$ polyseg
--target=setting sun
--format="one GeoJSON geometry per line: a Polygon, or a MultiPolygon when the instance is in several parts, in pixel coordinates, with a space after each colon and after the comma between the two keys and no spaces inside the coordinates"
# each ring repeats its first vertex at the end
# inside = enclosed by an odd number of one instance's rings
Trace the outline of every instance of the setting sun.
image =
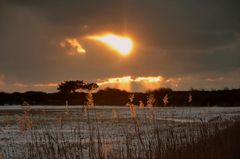
{"type": "Polygon", "coordinates": [[[112,49],[116,51],[122,55],[128,55],[133,49],[133,42],[129,37],[125,36],[121,36],[113,34],[103,34],[105,35],[95,36],[90,36],[86,38],[91,39],[99,41],[105,44],[112,49]]]}

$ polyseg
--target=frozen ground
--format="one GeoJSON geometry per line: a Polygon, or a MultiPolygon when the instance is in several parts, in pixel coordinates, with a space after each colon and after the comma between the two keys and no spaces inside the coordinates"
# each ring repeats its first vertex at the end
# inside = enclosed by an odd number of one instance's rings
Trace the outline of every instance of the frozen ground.
{"type": "MultiPolygon", "coordinates": [[[[119,140],[126,132],[132,131],[133,127],[134,127],[131,118],[131,114],[128,107],[124,106],[97,106],[93,109],[89,110],[89,113],[84,112],[83,106],[69,106],[67,115],[65,111],[65,106],[31,106],[31,116],[33,120],[34,131],[40,133],[47,131],[51,131],[53,133],[62,133],[69,140],[73,140],[69,134],[74,132],[74,129],[78,128],[81,132],[81,137],[85,139],[84,141],[88,143],[89,130],[89,126],[87,123],[89,120],[93,123],[98,126],[99,132],[108,139],[110,137],[112,143],[113,139],[119,140]],[[114,112],[118,117],[117,119],[113,119],[114,112]]],[[[240,107],[163,107],[157,107],[152,109],[156,120],[162,128],[169,127],[176,128],[180,127],[184,128],[184,125],[191,123],[194,124],[204,122],[214,122],[218,120],[224,121],[231,120],[235,117],[240,115],[240,107]]],[[[16,145],[22,145],[28,142],[31,138],[30,136],[31,132],[22,133],[19,129],[16,119],[18,115],[21,115],[22,111],[21,106],[0,106],[0,148],[4,148],[5,145],[10,143],[16,145]]],[[[151,126],[149,123],[151,119],[151,114],[148,108],[141,109],[136,107],[137,116],[140,122],[143,133],[150,130],[151,126]]]]}

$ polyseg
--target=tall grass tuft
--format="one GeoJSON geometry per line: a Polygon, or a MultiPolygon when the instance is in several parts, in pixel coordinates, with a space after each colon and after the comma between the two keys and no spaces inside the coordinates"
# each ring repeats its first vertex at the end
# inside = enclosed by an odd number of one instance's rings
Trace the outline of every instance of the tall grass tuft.
{"type": "Polygon", "coordinates": [[[23,132],[23,133],[32,128],[32,118],[30,114],[31,106],[29,105],[23,105],[22,108],[22,113],[21,115],[17,115],[16,118],[18,126],[21,132],[23,132]]]}
{"type": "Polygon", "coordinates": [[[129,102],[125,105],[129,106],[131,115],[132,118],[136,118],[137,116],[136,110],[135,106],[133,102],[134,96],[134,94],[130,94],[129,97],[129,102]]]}
{"type": "Polygon", "coordinates": [[[94,106],[94,104],[93,95],[91,90],[89,90],[86,96],[87,101],[86,104],[86,105],[90,107],[94,106]]]}
{"type": "Polygon", "coordinates": [[[150,94],[147,99],[147,107],[149,111],[149,117],[148,117],[150,122],[154,122],[155,120],[155,116],[154,112],[153,107],[156,101],[155,96],[154,98],[154,94],[150,94]]]}
{"type": "MultiPolygon", "coordinates": [[[[240,122],[239,118],[234,119],[230,122],[219,121],[196,123],[189,123],[181,124],[158,120],[155,118],[153,106],[156,100],[153,95],[149,95],[147,102],[148,111],[152,114],[152,122],[148,122],[148,120],[140,117],[136,110],[134,103],[134,94],[130,94],[127,105],[130,109],[130,118],[123,120],[119,120],[119,115],[116,109],[112,109],[112,119],[108,119],[100,118],[97,109],[94,105],[93,96],[87,95],[86,112],[77,112],[69,111],[68,116],[63,112],[61,116],[60,128],[48,121],[40,122],[37,127],[32,127],[32,120],[29,107],[23,107],[23,115],[20,117],[29,123],[28,118],[31,122],[31,128],[27,123],[22,127],[18,126],[20,130],[26,132],[25,144],[21,146],[11,144],[4,147],[2,158],[7,159],[87,159],[193,159],[240,159],[240,153],[237,148],[240,142],[240,122]],[[68,133],[64,133],[64,130],[68,130],[68,133]]],[[[41,112],[38,113],[44,117],[51,116],[50,112],[41,112]]],[[[145,111],[145,109],[141,109],[140,111],[145,111]]]]}

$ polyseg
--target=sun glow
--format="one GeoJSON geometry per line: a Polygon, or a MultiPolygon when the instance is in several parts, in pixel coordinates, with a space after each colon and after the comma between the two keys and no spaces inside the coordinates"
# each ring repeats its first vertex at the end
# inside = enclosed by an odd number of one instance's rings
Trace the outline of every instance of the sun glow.
{"type": "Polygon", "coordinates": [[[163,78],[162,76],[150,76],[146,77],[138,77],[134,80],[137,82],[141,82],[154,83],[160,82],[164,79],[163,78]]]}
{"type": "Polygon", "coordinates": [[[125,36],[121,36],[113,34],[103,34],[105,35],[95,36],[90,36],[86,38],[91,39],[99,41],[105,44],[113,50],[114,50],[121,54],[122,55],[128,55],[133,49],[133,42],[129,37],[125,36]]]}
{"type": "Polygon", "coordinates": [[[100,86],[104,86],[103,87],[107,86],[108,87],[112,87],[121,89],[130,91],[131,89],[131,83],[133,80],[131,76],[124,76],[124,77],[108,78],[107,80],[100,82],[96,83],[100,86]]]}
{"type": "Polygon", "coordinates": [[[101,87],[111,87],[120,89],[130,91],[131,91],[134,89],[132,88],[135,84],[135,87],[139,87],[141,89],[150,90],[159,88],[164,82],[164,78],[161,76],[153,76],[139,77],[135,77],[135,78],[131,76],[125,76],[121,77],[109,78],[103,81],[98,82],[98,85],[101,87]]]}

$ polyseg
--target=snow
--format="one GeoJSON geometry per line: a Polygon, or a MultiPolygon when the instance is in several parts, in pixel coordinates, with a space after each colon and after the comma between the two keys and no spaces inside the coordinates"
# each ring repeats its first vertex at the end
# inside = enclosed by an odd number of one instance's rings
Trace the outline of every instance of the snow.
{"type": "MultiPolygon", "coordinates": [[[[223,121],[227,120],[231,120],[235,117],[240,116],[240,107],[154,107],[153,110],[156,121],[159,122],[162,127],[170,126],[174,127],[188,123],[213,122],[220,119],[223,121]]],[[[87,115],[83,110],[83,106],[68,106],[68,108],[70,115],[67,115],[64,123],[62,128],[60,125],[58,119],[60,117],[64,114],[65,106],[32,106],[31,109],[36,110],[45,110],[47,113],[47,115],[40,114],[32,114],[33,124],[35,124],[37,120],[42,120],[46,121],[47,125],[47,130],[41,126],[35,126],[33,131],[40,133],[44,133],[44,131],[50,131],[54,133],[62,133],[66,136],[72,136],[68,133],[73,133],[73,129],[80,128],[82,136],[87,143],[89,134],[87,120],[86,121],[87,115]]],[[[113,136],[117,140],[127,131],[131,131],[133,124],[131,118],[131,114],[127,106],[95,106],[95,108],[89,110],[89,119],[95,121],[93,120],[97,119],[99,131],[106,136],[113,136]],[[115,110],[118,114],[119,118],[117,122],[112,120],[112,111],[115,110]]],[[[13,143],[21,145],[27,142],[26,138],[30,138],[30,132],[24,133],[20,132],[19,128],[16,121],[16,115],[21,113],[22,107],[17,105],[15,106],[0,106],[0,147],[6,145],[6,143],[13,143]],[[8,113],[13,112],[15,113],[8,113]]],[[[143,131],[148,131],[151,127],[149,124],[148,118],[150,121],[152,113],[150,113],[148,108],[141,109],[137,107],[136,108],[137,115],[143,131]]],[[[70,137],[69,140],[73,140],[70,137]]]]}

